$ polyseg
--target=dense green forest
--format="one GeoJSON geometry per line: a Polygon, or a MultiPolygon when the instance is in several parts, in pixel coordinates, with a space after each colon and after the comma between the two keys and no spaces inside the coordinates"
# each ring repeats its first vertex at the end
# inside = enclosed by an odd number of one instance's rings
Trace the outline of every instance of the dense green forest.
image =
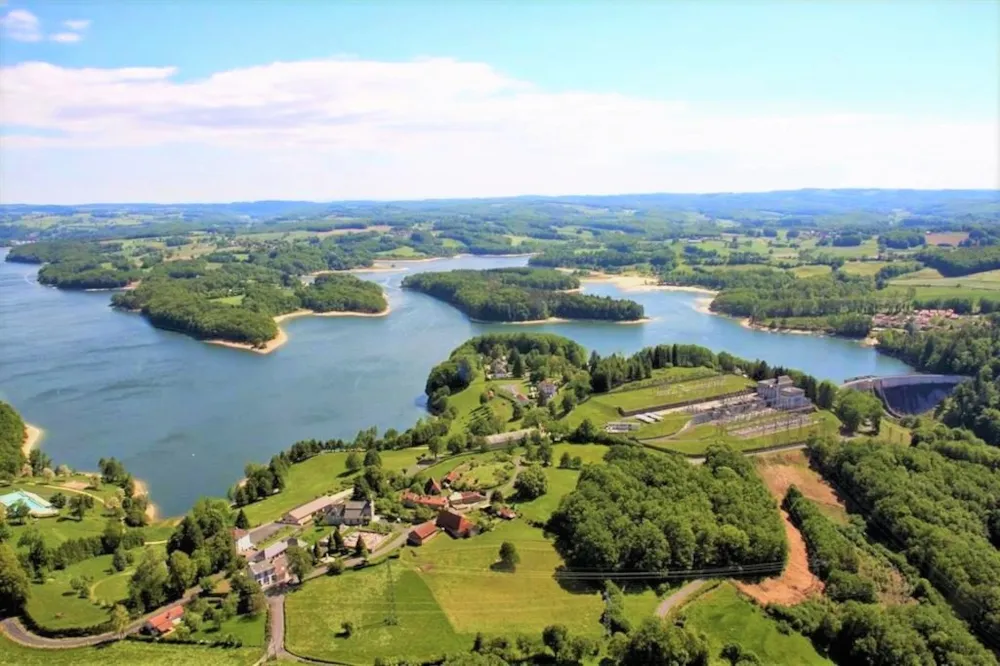
{"type": "Polygon", "coordinates": [[[200,259],[165,263],[153,268],[136,289],[115,294],[111,302],[116,307],[139,311],[155,326],[184,333],[200,339],[220,339],[260,346],[276,336],[278,329],[272,317],[304,308],[324,312],[337,311],[382,312],[388,307],[380,286],[349,275],[321,275],[310,285],[303,285],[289,275],[256,263],[231,262],[215,267],[200,259]]]}
{"type": "Polygon", "coordinates": [[[968,428],[991,445],[1000,446],[1000,316],[993,315],[980,321],[947,329],[919,332],[888,330],[879,335],[879,349],[902,359],[920,371],[937,373],[969,375],[973,380],[959,385],[938,407],[937,414],[948,425],[968,428]]]}
{"type": "Polygon", "coordinates": [[[645,572],[654,580],[657,572],[696,570],[723,567],[749,566],[751,571],[779,571],[785,566],[787,543],[776,505],[748,459],[725,447],[710,448],[704,465],[694,466],[681,456],[662,456],[631,447],[613,447],[605,457],[606,465],[585,466],[574,491],[564,497],[548,525],[570,569],[605,572],[611,578],[616,573],[645,572]]]}
{"type": "Polygon", "coordinates": [[[19,413],[8,403],[0,401],[0,479],[7,478],[12,478],[19,474],[23,465],[26,461],[22,449],[25,439],[25,425],[19,413]]]}
{"type": "Polygon", "coordinates": [[[535,321],[554,317],[570,319],[587,319],[617,321],[634,321],[642,318],[644,313],[642,306],[633,301],[565,292],[579,287],[579,279],[553,270],[529,268],[507,268],[484,270],[458,270],[447,272],[430,272],[407,276],[403,282],[403,287],[417,290],[450,303],[472,318],[487,321],[535,321]]]}
{"type": "Polygon", "coordinates": [[[816,440],[810,444],[809,455],[821,473],[865,513],[872,532],[900,550],[912,565],[940,591],[974,630],[986,638],[1000,636],[1000,518],[996,499],[1000,497],[1000,476],[987,458],[970,456],[978,446],[987,457],[992,449],[973,441],[956,447],[955,440],[945,437],[939,446],[936,434],[924,432],[919,443],[911,447],[889,445],[876,441],[855,441],[816,440]]]}
{"type": "Polygon", "coordinates": [[[67,289],[107,289],[120,288],[137,279],[140,273],[130,261],[119,254],[120,244],[72,243],[49,242],[17,246],[11,249],[7,261],[26,263],[44,263],[37,276],[40,283],[67,289]]]}
{"type": "Polygon", "coordinates": [[[770,614],[811,638],[818,648],[845,664],[967,664],[996,665],[996,659],[973,636],[964,622],[957,618],[942,596],[906,562],[877,542],[869,541],[863,531],[863,520],[857,519],[846,525],[837,524],[793,485],[785,496],[784,506],[806,542],[810,567],[825,583],[824,594],[791,607],[776,605],[767,607],[770,614]]]}
{"type": "Polygon", "coordinates": [[[941,274],[947,277],[957,277],[985,271],[1000,269],[1000,245],[991,245],[983,247],[976,247],[960,248],[948,251],[937,249],[930,249],[920,252],[916,257],[923,263],[938,270],[941,274]]]}

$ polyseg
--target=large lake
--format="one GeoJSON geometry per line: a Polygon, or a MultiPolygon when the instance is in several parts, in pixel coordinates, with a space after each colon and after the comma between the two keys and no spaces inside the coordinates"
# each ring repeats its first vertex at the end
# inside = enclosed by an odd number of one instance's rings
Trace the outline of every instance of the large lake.
{"type": "Polygon", "coordinates": [[[475,324],[453,308],[422,294],[400,290],[400,282],[408,272],[525,265],[524,257],[486,258],[466,257],[406,265],[406,271],[358,274],[385,286],[393,312],[384,318],[298,318],[283,324],[291,340],[268,356],[210,345],[149,326],[140,316],[111,310],[108,293],[67,292],[41,286],[36,281],[37,266],[3,262],[6,251],[0,251],[0,398],[16,406],[26,420],[45,429],[44,449],[59,463],[92,470],[100,457],[116,456],[149,485],[154,500],[167,516],[185,511],[200,495],[218,495],[241,476],[246,461],[262,461],[301,438],[350,438],[365,426],[405,429],[424,415],[422,389],[429,369],[465,339],[490,330],[545,330],[565,335],[600,353],[633,352],[645,346],[670,342],[694,343],[749,358],[759,358],[833,380],[867,374],[884,375],[908,372],[907,365],[849,341],[831,338],[751,331],[726,318],[697,312],[698,294],[658,291],[624,293],[612,285],[587,285],[586,292],[632,298],[642,303],[654,321],[640,325],[574,323],[527,326],[475,324]]]}

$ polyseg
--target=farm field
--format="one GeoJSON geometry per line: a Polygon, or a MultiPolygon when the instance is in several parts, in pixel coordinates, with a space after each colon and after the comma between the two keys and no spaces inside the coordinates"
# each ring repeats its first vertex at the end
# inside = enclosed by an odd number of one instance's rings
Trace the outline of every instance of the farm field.
{"type": "Polygon", "coordinates": [[[799,278],[805,278],[829,275],[833,271],[830,266],[823,264],[805,264],[789,269],[792,274],[799,278]]]}
{"type": "Polygon", "coordinates": [[[153,644],[127,640],[94,647],[59,650],[27,648],[8,639],[0,632],[0,666],[106,666],[110,664],[140,664],[144,666],[176,666],[180,664],[197,664],[201,666],[250,666],[258,661],[261,655],[259,648],[224,649],[193,645],[173,645],[169,643],[153,644]]]}
{"type": "Polygon", "coordinates": [[[922,269],[915,273],[905,275],[891,281],[891,285],[899,287],[929,287],[971,290],[1000,291],[1000,270],[987,271],[958,277],[942,277],[938,271],[932,269],[922,269]]]}
{"type": "Polygon", "coordinates": [[[455,631],[465,635],[522,632],[539,634],[557,616],[572,632],[596,636],[603,630],[599,621],[603,604],[597,591],[565,589],[552,575],[563,562],[551,542],[544,538],[542,530],[530,526],[521,520],[498,524],[494,530],[466,540],[453,540],[444,533],[422,547],[404,550],[401,563],[423,579],[455,631]],[[497,560],[500,546],[505,541],[514,542],[521,561],[515,572],[495,571],[491,568],[497,560]]]}
{"type": "Polygon", "coordinates": [[[570,444],[559,444],[553,447],[553,456],[554,466],[544,469],[548,482],[548,489],[546,494],[528,502],[520,503],[516,506],[518,513],[526,520],[538,521],[542,522],[547,521],[565,495],[575,489],[580,472],[576,470],[560,469],[556,466],[564,452],[573,457],[579,456],[584,464],[598,464],[603,462],[603,458],[608,449],[608,446],[593,444],[582,445],[570,444]]]}
{"type": "Polygon", "coordinates": [[[863,262],[857,261],[849,261],[840,269],[849,275],[865,276],[874,277],[880,269],[887,265],[890,262],[870,261],[863,262]]]}
{"type": "Polygon", "coordinates": [[[720,657],[721,650],[728,642],[736,642],[746,650],[754,652],[763,664],[795,664],[801,666],[825,665],[834,663],[817,653],[807,638],[793,631],[786,635],[779,632],[777,623],[772,620],[757,606],[743,598],[731,584],[723,583],[684,606],[679,612],[686,618],[686,627],[700,631],[707,635],[710,646],[711,663],[721,665],[730,663],[720,657]]]}
{"type": "MultiPolygon", "coordinates": [[[[286,512],[327,492],[346,489],[352,483],[353,475],[348,473],[346,467],[347,452],[327,452],[315,456],[305,461],[290,466],[288,473],[288,487],[283,491],[264,500],[247,505],[243,508],[251,524],[256,525],[277,519],[286,512]]],[[[401,450],[380,452],[384,468],[400,471],[413,465],[421,454],[426,453],[426,449],[421,447],[401,450]]]]}

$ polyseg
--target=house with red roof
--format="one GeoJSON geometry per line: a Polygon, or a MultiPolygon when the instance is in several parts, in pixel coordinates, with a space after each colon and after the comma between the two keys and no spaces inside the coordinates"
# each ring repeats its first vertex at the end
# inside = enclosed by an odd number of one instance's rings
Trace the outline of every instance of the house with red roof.
{"type": "Polygon", "coordinates": [[[143,627],[144,631],[150,634],[158,636],[162,636],[173,631],[177,624],[179,624],[184,612],[184,607],[179,605],[170,608],[165,611],[150,618],[143,627]]]}
{"type": "Polygon", "coordinates": [[[435,537],[439,532],[438,528],[434,520],[430,520],[411,529],[408,536],[408,544],[415,546],[420,546],[435,537]]]}
{"type": "Polygon", "coordinates": [[[444,530],[454,538],[466,538],[472,535],[475,529],[475,525],[463,515],[447,509],[441,511],[438,515],[436,522],[436,526],[444,530]]]}
{"type": "Polygon", "coordinates": [[[449,496],[449,501],[453,507],[466,507],[486,501],[487,497],[481,493],[474,491],[467,491],[463,492],[456,492],[449,496]]]}
{"type": "Polygon", "coordinates": [[[411,508],[422,506],[433,509],[438,510],[444,509],[448,506],[448,502],[446,498],[439,496],[418,495],[409,491],[405,491],[402,495],[401,500],[404,506],[411,508]]]}
{"type": "Polygon", "coordinates": [[[424,493],[427,495],[438,495],[442,494],[442,487],[440,483],[433,478],[429,478],[425,484],[424,489],[424,493]]]}
{"type": "Polygon", "coordinates": [[[457,467],[442,478],[441,485],[444,487],[450,487],[460,479],[462,475],[461,467],[457,467]]]}

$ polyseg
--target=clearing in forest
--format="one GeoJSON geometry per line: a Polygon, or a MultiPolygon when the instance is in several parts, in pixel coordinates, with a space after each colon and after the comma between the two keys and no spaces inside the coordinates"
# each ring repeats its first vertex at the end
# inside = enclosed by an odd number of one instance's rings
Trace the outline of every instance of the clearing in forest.
{"type": "MultiPolygon", "coordinates": [[[[757,469],[773,497],[780,503],[791,485],[796,485],[808,499],[815,501],[828,516],[839,522],[846,522],[846,511],[832,490],[816,472],[810,468],[803,451],[791,451],[757,458],[757,469]]],[[[789,553],[787,566],[780,576],[766,579],[756,584],[738,583],[737,587],[744,593],[762,604],[772,603],[793,604],[803,601],[813,595],[822,593],[823,583],[809,569],[807,548],[802,536],[785,511],[781,509],[781,515],[789,545],[789,553]]]]}

